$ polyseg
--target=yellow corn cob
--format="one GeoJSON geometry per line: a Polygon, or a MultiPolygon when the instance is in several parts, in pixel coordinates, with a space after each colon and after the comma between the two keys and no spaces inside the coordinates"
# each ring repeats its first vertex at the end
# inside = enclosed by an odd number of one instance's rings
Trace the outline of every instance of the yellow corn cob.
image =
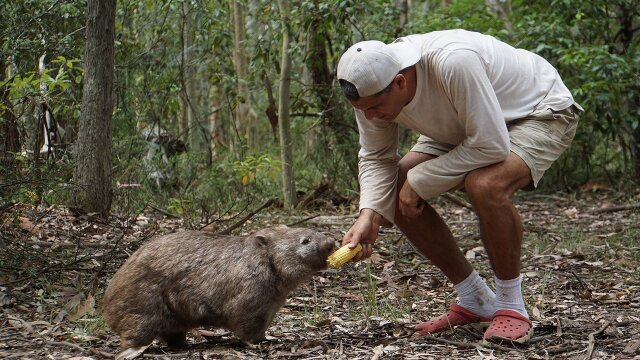
{"type": "Polygon", "coordinates": [[[362,248],[361,244],[357,244],[355,248],[349,249],[348,244],[343,246],[334,252],[328,257],[327,261],[327,265],[332,268],[336,269],[342,266],[355,256],[362,248]]]}

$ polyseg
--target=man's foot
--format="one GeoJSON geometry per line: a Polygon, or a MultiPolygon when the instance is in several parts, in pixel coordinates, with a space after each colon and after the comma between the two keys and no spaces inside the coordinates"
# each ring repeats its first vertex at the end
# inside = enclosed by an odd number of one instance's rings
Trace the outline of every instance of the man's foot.
{"type": "Polygon", "coordinates": [[[524,343],[532,337],[533,333],[533,327],[531,321],[518,312],[513,310],[502,309],[495,312],[491,325],[490,325],[485,332],[483,342],[494,342],[492,343],[509,342],[524,343]]]}
{"type": "Polygon", "coordinates": [[[475,324],[485,327],[489,325],[491,321],[491,318],[482,317],[463,307],[457,304],[451,304],[448,312],[434,319],[416,325],[416,329],[420,335],[423,335],[435,333],[451,329],[456,326],[475,324]]]}

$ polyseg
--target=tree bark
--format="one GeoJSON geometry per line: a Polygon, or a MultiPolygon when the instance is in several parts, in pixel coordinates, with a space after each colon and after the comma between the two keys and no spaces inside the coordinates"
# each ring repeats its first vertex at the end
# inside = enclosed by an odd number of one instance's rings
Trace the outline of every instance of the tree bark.
{"type": "Polygon", "coordinates": [[[237,96],[238,100],[235,113],[236,122],[236,126],[240,136],[244,137],[250,151],[255,150],[257,139],[257,115],[253,109],[248,86],[246,79],[247,77],[247,57],[245,47],[246,39],[244,17],[244,6],[238,1],[234,1],[233,5],[234,25],[234,61],[237,79],[237,96]]]}
{"type": "MultiPolygon", "coordinates": [[[[4,108],[0,114],[4,121],[0,122],[0,139],[2,139],[2,143],[0,145],[0,162],[14,163],[14,156],[13,154],[18,152],[20,148],[20,141],[17,123],[13,109],[13,105],[9,98],[9,91],[8,86],[4,85],[0,87],[0,102],[4,108]]],[[[0,59],[0,82],[4,81],[6,72],[5,69],[9,66],[4,63],[3,59],[0,59]]]]}
{"type": "Polygon", "coordinates": [[[296,204],[296,198],[295,183],[293,169],[292,145],[289,114],[289,98],[291,75],[291,60],[289,52],[290,34],[290,22],[288,18],[288,5],[287,0],[278,0],[283,28],[281,62],[280,71],[279,102],[278,113],[279,117],[278,125],[279,129],[282,169],[284,204],[285,208],[293,208],[296,204]]]}
{"type": "Polygon", "coordinates": [[[74,173],[74,180],[78,188],[72,191],[72,200],[73,206],[87,212],[95,212],[106,218],[109,214],[112,200],[111,175],[112,157],[111,151],[112,131],[114,56],[115,10],[116,0],[88,0],[87,7],[86,38],[86,45],[84,57],[85,67],[85,73],[79,133],[75,150],[76,162],[74,173]]]}
{"type": "Polygon", "coordinates": [[[182,66],[183,72],[182,76],[184,99],[183,104],[186,108],[186,117],[188,137],[189,151],[197,153],[200,153],[206,150],[206,144],[204,127],[200,120],[198,108],[200,108],[197,93],[196,67],[194,63],[193,48],[194,31],[191,6],[189,1],[183,2],[183,62],[182,66]]]}
{"type": "Polygon", "coordinates": [[[308,27],[308,51],[306,65],[311,75],[313,86],[313,91],[321,108],[323,125],[328,127],[335,137],[335,144],[328,144],[328,148],[333,149],[333,155],[341,157],[341,161],[346,162],[353,178],[357,179],[358,174],[357,157],[358,148],[357,141],[357,129],[354,124],[350,124],[344,114],[351,113],[345,109],[341,91],[333,91],[332,84],[333,77],[328,66],[327,41],[330,37],[323,25],[324,19],[317,17],[312,20],[308,27]]]}

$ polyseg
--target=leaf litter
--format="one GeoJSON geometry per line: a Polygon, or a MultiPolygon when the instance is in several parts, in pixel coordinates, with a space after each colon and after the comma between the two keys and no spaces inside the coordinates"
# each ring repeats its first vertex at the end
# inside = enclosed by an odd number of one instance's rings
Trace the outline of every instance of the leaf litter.
{"type": "MultiPolygon", "coordinates": [[[[243,344],[229,332],[221,329],[195,329],[188,334],[189,347],[182,350],[169,349],[160,343],[121,354],[119,358],[220,359],[562,359],[640,359],[640,212],[637,206],[619,206],[640,202],[640,196],[598,191],[587,191],[577,195],[521,195],[515,201],[525,228],[522,263],[524,297],[535,328],[535,335],[527,345],[498,344],[482,345],[482,332],[467,327],[428,336],[419,336],[413,332],[414,325],[444,312],[455,299],[453,287],[436,268],[418,254],[396,228],[382,228],[372,259],[321,272],[291,295],[267,332],[267,341],[252,345],[243,344]]],[[[19,204],[0,215],[0,234],[4,240],[0,253],[0,359],[30,358],[35,359],[65,358],[86,359],[116,358],[119,341],[102,320],[100,301],[109,279],[127,257],[153,236],[176,231],[186,226],[180,219],[153,212],[127,218],[113,216],[107,221],[88,216],[74,216],[66,208],[54,207],[44,210],[19,204]]],[[[280,209],[271,208],[257,213],[235,232],[246,233],[266,226],[303,222],[297,226],[311,227],[332,235],[338,243],[355,219],[354,208],[341,206],[299,210],[295,217],[280,209]]],[[[491,285],[493,280],[474,215],[469,209],[441,198],[433,204],[451,227],[465,256],[491,285]]]]}

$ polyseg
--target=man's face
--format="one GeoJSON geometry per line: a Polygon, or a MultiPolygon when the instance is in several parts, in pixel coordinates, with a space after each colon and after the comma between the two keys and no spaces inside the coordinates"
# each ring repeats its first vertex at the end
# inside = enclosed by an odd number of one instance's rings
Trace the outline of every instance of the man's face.
{"type": "Polygon", "coordinates": [[[358,100],[350,101],[353,107],[362,111],[367,119],[370,120],[375,118],[386,121],[393,121],[398,115],[406,103],[403,99],[401,91],[402,87],[400,82],[399,84],[397,76],[391,87],[390,91],[377,95],[359,98],[358,100]]]}

